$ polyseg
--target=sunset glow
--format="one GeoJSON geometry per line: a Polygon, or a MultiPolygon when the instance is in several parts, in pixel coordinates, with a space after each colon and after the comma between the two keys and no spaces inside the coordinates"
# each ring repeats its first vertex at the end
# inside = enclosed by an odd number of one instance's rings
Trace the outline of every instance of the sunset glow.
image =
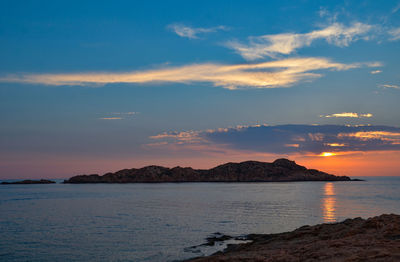
{"type": "Polygon", "coordinates": [[[400,8],[391,1],[379,2],[367,0],[363,5],[351,1],[345,3],[310,1],[288,8],[280,2],[246,3],[230,3],[228,10],[225,2],[167,3],[160,1],[129,2],[122,11],[119,4],[95,3],[100,12],[83,13],[84,6],[93,7],[90,3],[71,4],[67,12],[63,13],[56,2],[50,2],[48,8],[39,9],[40,5],[28,4],[20,6],[12,1],[1,3],[2,17],[0,83],[0,157],[0,178],[63,177],[78,173],[101,173],[146,165],[186,166],[208,168],[227,162],[252,160],[271,161],[277,158],[287,158],[301,162],[308,167],[345,175],[396,175],[395,170],[400,170],[400,135],[400,84],[398,79],[400,30],[400,8]],[[381,157],[391,151],[387,158],[381,157]]]}
{"type": "Polygon", "coordinates": [[[337,154],[329,152],[328,152],[324,152],[320,154],[320,156],[327,157],[333,156],[337,154]]]}
{"type": "Polygon", "coordinates": [[[14,1],[6,0],[0,2],[0,185],[1,261],[125,261],[148,262],[175,261],[351,261],[400,260],[400,0],[355,0],[181,1],[148,0],[144,1],[70,1],[62,0],[14,1]]]}

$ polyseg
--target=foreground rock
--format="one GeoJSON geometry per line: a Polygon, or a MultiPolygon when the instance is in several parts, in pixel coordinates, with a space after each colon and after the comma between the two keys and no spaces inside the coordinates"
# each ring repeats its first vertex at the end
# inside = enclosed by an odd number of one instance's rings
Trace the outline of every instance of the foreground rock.
{"type": "Polygon", "coordinates": [[[51,184],[56,183],[56,182],[49,180],[42,179],[40,180],[27,180],[11,182],[2,182],[1,184],[7,185],[12,184],[51,184]]]}
{"type": "Polygon", "coordinates": [[[253,161],[249,161],[238,163],[227,163],[207,170],[177,167],[169,168],[158,166],[149,166],[138,169],[126,169],[118,171],[114,173],[108,173],[102,176],[96,174],[75,176],[63,182],[65,183],[128,183],[171,182],[268,182],[291,181],[347,181],[352,180],[346,176],[337,176],[329,174],[313,169],[308,169],[302,166],[298,165],[293,161],[285,159],[278,159],[271,163],[253,161]]]}
{"type": "Polygon", "coordinates": [[[227,246],[229,247],[223,252],[218,252],[208,257],[195,258],[189,261],[202,262],[233,261],[326,261],[400,261],[400,216],[392,214],[390,215],[383,215],[365,220],[360,218],[348,219],[340,223],[330,224],[324,224],[313,226],[304,226],[291,232],[278,234],[256,235],[249,235],[247,239],[253,239],[252,243],[227,246]]]}

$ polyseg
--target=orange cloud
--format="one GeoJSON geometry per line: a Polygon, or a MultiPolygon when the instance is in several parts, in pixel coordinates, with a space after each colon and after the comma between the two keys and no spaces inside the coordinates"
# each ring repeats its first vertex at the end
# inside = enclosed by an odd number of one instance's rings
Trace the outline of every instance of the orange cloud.
{"type": "Polygon", "coordinates": [[[286,144],[283,146],[288,147],[292,147],[297,148],[301,145],[297,144],[286,144]]]}
{"type": "Polygon", "coordinates": [[[342,133],[338,134],[339,139],[340,138],[345,138],[347,137],[354,138],[358,139],[362,141],[375,140],[387,141],[391,142],[395,144],[400,144],[400,132],[396,132],[380,131],[360,131],[362,132],[350,133],[342,133]]]}

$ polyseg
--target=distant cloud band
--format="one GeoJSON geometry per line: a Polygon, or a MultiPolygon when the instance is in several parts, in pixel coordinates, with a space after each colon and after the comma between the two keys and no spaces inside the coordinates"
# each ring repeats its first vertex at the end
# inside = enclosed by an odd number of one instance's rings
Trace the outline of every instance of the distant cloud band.
{"type": "Polygon", "coordinates": [[[400,150],[400,128],[385,126],[352,126],[330,125],[279,125],[275,126],[259,125],[254,126],[241,126],[234,128],[224,128],[213,130],[163,133],[150,138],[157,140],[160,146],[166,147],[173,146],[183,148],[200,148],[205,151],[208,148],[226,148],[236,150],[282,154],[298,153],[303,154],[320,155],[324,152],[341,153],[356,151],[369,151],[400,150]]]}

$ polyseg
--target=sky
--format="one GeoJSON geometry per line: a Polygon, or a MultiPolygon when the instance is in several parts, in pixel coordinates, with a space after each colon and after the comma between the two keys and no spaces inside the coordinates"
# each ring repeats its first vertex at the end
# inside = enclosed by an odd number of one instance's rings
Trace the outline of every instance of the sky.
{"type": "Polygon", "coordinates": [[[128,168],[139,168],[147,165],[186,166],[197,168],[210,168],[223,163],[249,160],[268,161],[284,157],[306,166],[339,175],[358,176],[400,176],[400,1],[95,1],[4,1],[0,5],[0,179],[41,178],[66,178],[79,174],[103,173],[128,168]]]}

